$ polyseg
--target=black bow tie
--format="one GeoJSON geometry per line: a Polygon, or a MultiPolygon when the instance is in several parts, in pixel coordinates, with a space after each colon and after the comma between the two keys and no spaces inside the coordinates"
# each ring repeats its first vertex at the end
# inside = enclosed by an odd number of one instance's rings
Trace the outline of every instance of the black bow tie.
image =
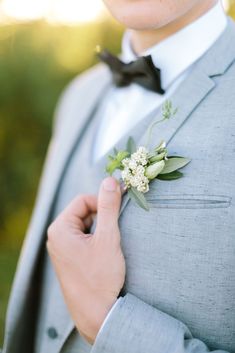
{"type": "Polygon", "coordinates": [[[161,86],[161,70],[154,66],[151,56],[146,56],[140,57],[135,61],[126,64],[117,57],[112,54],[106,50],[98,53],[99,58],[108,65],[113,75],[113,79],[115,84],[120,87],[127,86],[132,83],[136,83],[150,90],[162,94],[166,93],[161,86]]]}

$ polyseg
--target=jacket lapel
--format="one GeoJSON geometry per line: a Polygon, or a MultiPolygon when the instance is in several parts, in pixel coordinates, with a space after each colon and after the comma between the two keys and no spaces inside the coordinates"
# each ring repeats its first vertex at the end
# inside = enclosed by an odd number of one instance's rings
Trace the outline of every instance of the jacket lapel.
{"type": "MultiPolygon", "coordinates": [[[[224,73],[234,60],[235,56],[235,49],[231,45],[235,39],[235,27],[233,21],[229,21],[229,25],[221,37],[207,53],[197,63],[191,72],[185,80],[173,94],[170,98],[174,107],[178,107],[179,111],[175,117],[155,127],[152,136],[152,145],[157,145],[163,138],[168,144],[171,141],[197,107],[216,86],[212,78],[224,73]],[[227,53],[225,57],[221,61],[221,52],[227,53]]],[[[157,109],[147,116],[122,138],[119,141],[116,145],[117,149],[124,149],[129,135],[133,136],[138,145],[146,144],[146,136],[148,128],[152,122],[161,119],[161,110],[157,109]]],[[[68,318],[67,328],[60,342],[60,348],[61,350],[68,336],[74,328],[74,324],[70,318],[68,318]]],[[[96,172],[103,173],[107,160],[107,155],[112,152],[112,147],[107,154],[97,163],[94,166],[96,172]]],[[[126,193],[122,200],[119,217],[124,211],[129,201],[129,197],[126,193]]]]}
{"type": "MultiPolygon", "coordinates": [[[[172,101],[173,107],[178,107],[178,112],[176,116],[154,127],[151,138],[150,147],[156,146],[161,140],[165,140],[167,144],[171,141],[189,117],[192,112],[200,103],[206,96],[214,87],[214,82],[203,73],[195,69],[186,80],[182,84],[177,91],[173,95],[170,99],[172,101]],[[192,92],[191,93],[190,99],[186,100],[187,95],[188,97],[188,92],[192,92]]],[[[147,131],[152,122],[157,121],[161,119],[161,111],[149,124],[144,134],[139,140],[137,144],[138,146],[145,145],[147,136],[147,131]]],[[[130,200],[129,194],[125,194],[123,198],[120,211],[119,217],[121,215],[130,200]]]]}
{"type": "MultiPolygon", "coordinates": [[[[91,115],[97,102],[110,82],[110,75],[101,70],[99,75],[103,79],[96,78],[100,85],[99,89],[96,87],[89,86],[89,95],[90,105],[87,104],[87,99],[84,95],[80,101],[79,119],[74,118],[78,111],[72,111],[73,118],[69,119],[67,125],[56,142],[52,142],[48,158],[46,164],[46,172],[42,180],[39,193],[39,197],[28,233],[27,239],[24,245],[24,250],[20,260],[20,265],[15,280],[8,312],[8,331],[17,330],[21,313],[18,309],[23,306],[33,273],[34,265],[36,261],[42,238],[45,233],[48,219],[60,181],[74,147],[80,136],[91,115]],[[10,326],[12,316],[14,319],[14,327],[10,326]],[[68,140],[64,145],[64,136],[68,136],[68,140]]],[[[235,59],[235,48],[230,44],[234,42],[235,36],[234,23],[230,21],[226,30],[220,38],[195,66],[190,74],[177,90],[170,98],[174,106],[179,108],[179,113],[173,118],[163,124],[157,125],[152,136],[152,140],[155,145],[158,141],[164,138],[168,144],[197,107],[215,87],[215,82],[211,79],[215,76],[222,75],[235,59]],[[221,51],[225,54],[221,61],[221,51]]],[[[139,145],[145,142],[145,133],[151,122],[160,119],[161,114],[158,110],[158,113],[149,116],[129,134],[134,136],[139,145]]],[[[73,322],[68,318],[67,328],[58,346],[58,353],[68,336],[74,328],[73,322]]],[[[124,210],[129,200],[128,195],[124,195],[120,211],[120,216],[124,210]]],[[[101,171],[106,163],[106,158],[102,158],[96,167],[101,171]]],[[[118,143],[118,148],[125,147],[126,139],[129,135],[122,139],[118,143]]],[[[85,87],[82,89],[87,94],[85,87]]]]}
{"type": "MultiPolygon", "coordinates": [[[[179,114],[163,124],[157,125],[152,136],[152,141],[155,146],[158,143],[163,139],[168,143],[174,136],[190,115],[190,114],[214,87],[214,82],[206,75],[199,70],[194,70],[173,96],[170,98],[174,106],[180,108],[179,114]],[[184,98],[188,96],[188,92],[192,92],[192,100],[191,98],[186,102],[184,98]]],[[[144,145],[146,138],[146,134],[149,126],[153,121],[162,119],[160,109],[158,109],[154,111],[144,119],[131,131],[118,141],[115,148],[120,149],[126,148],[125,147],[127,140],[130,135],[138,142],[137,145],[144,145]]],[[[59,343],[59,346],[58,353],[69,335],[75,327],[75,326],[72,320],[68,315],[67,320],[67,327],[64,332],[64,334],[59,343]]],[[[107,160],[107,155],[111,153],[112,155],[112,147],[109,151],[94,167],[98,172],[103,173],[107,160]]],[[[125,194],[122,199],[119,218],[130,200],[128,194],[125,194]]],[[[93,231],[95,227],[95,221],[92,230],[93,231]]]]}
{"type": "MultiPolygon", "coordinates": [[[[227,28],[221,36],[205,55],[197,62],[192,71],[170,98],[174,107],[179,109],[175,117],[168,120],[161,124],[155,126],[153,132],[151,140],[151,147],[157,145],[161,140],[165,140],[167,144],[171,141],[184,124],[190,117],[192,113],[197,107],[215,87],[216,85],[212,78],[224,74],[235,59],[235,47],[230,44],[235,42],[235,26],[233,21],[229,19],[227,28]],[[221,61],[221,53],[226,54],[221,61]]],[[[130,200],[129,194],[125,194],[122,201],[119,217],[121,215],[130,200]]],[[[138,141],[138,145],[145,144],[147,131],[143,135],[138,141]]],[[[161,120],[161,111],[158,115],[152,122],[148,120],[149,126],[153,121],[161,120]]]]}
{"type": "MultiPolygon", "coordinates": [[[[6,332],[13,332],[18,329],[17,327],[20,323],[21,316],[27,301],[30,287],[34,274],[35,265],[38,259],[39,251],[43,239],[45,235],[52,208],[64,171],[75,146],[79,140],[85,128],[97,107],[99,101],[111,82],[109,71],[102,64],[100,69],[92,72],[91,77],[92,82],[99,82],[99,86],[87,82],[88,87],[85,86],[80,88],[79,83],[73,86],[70,96],[66,97],[62,100],[62,106],[59,113],[63,115],[63,125],[61,131],[59,126],[56,136],[52,140],[49,149],[39,189],[37,201],[18,264],[18,266],[14,281],[8,308],[6,327],[6,332]],[[67,120],[64,124],[65,114],[69,115],[67,120]],[[87,96],[89,92],[89,105],[87,96]]],[[[8,336],[4,341],[8,342],[8,336]]]]}
{"type": "MultiPolygon", "coordinates": [[[[198,67],[194,69],[173,95],[170,98],[174,108],[178,107],[179,110],[176,116],[154,127],[151,140],[150,147],[153,147],[158,144],[161,140],[165,140],[168,144],[183,125],[185,121],[189,118],[192,112],[215,86],[214,81],[198,67]],[[188,97],[188,92],[192,92],[189,100],[184,97],[188,97]]],[[[123,137],[118,142],[115,146],[118,150],[125,149],[126,143],[129,137],[132,136],[137,143],[137,146],[145,145],[146,143],[149,126],[155,121],[159,121],[162,117],[160,108],[157,108],[143,119],[130,131],[123,137]]],[[[107,160],[107,155],[112,154],[113,147],[107,153],[95,166],[98,171],[104,171],[107,160]]],[[[121,215],[130,199],[128,195],[124,194],[122,201],[119,216],[121,215]]]]}

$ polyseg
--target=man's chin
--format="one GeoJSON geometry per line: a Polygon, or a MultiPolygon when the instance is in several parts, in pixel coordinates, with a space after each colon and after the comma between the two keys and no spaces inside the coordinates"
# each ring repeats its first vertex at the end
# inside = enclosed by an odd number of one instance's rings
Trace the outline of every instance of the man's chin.
{"type": "Polygon", "coordinates": [[[165,26],[176,19],[176,15],[173,13],[169,13],[166,11],[162,11],[162,8],[158,6],[152,1],[148,1],[130,1],[122,2],[122,1],[115,3],[107,1],[106,5],[108,9],[111,14],[116,20],[127,28],[135,30],[150,31],[154,30],[159,29],[165,26]]]}
{"type": "Polygon", "coordinates": [[[158,19],[157,16],[153,16],[151,13],[151,16],[145,16],[144,14],[138,13],[135,15],[132,13],[128,15],[127,11],[126,13],[118,14],[113,13],[112,15],[114,16],[116,20],[127,28],[132,30],[143,31],[149,31],[156,30],[162,28],[168,24],[171,20],[158,19]]]}

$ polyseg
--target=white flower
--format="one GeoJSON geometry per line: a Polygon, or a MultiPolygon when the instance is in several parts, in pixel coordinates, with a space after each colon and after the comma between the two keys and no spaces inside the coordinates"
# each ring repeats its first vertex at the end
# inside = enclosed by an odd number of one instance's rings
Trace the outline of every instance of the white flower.
{"type": "Polygon", "coordinates": [[[122,160],[122,163],[124,167],[129,167],[130,158],[126,158],[122,160]]]}
{"type": "Polygon", "coordinates": [[[140,146],[137,151],[138,153],[145,154],[145,155],[148,154],[148,149],[145,147],[144,146],[140,146]]]}
{"type": "Polygon", "coordinates": [[[130,179],[130,183],[132,187],[137,187],[139,185],[140,181],[138,177],[136,176],[132,176],[130,179]]]}
{"type": "Polygon", "coordinates": [[[137,151],[131,155],[131,159],[135,161],[139,164],[143,165],[143,166],[147,164],[148,160],[148,151],[145,147],[141,146],[142,147],[139,147],[137,151]]]}
{"type": "Polygon", "coordinates": [[[141,165],[139,165],[138,167],[137,165],[136,172],[137,175],[141,175],[141,176],[145,174],[145,168],[141,165]]]}
{"type": "Polygon", "coordinates": [[[148,162],[148,150],[144,147],[139,147],[137,151],[132,154],[130,158],[125,158],[122,162],[123,167],[124,165],[124,169],[121,174],[124,181],[127,187],[133,187],[135,188],[139,191],[144,193],[148,191],[149,191],[149,179],[147,178],[145,174],[146,166],[148,162]]]}
{"type": "Polygon", "coordinates": [[[131,181],[130,183],[132,176],[132,175],[129,169],[127,168],[126,168],[122,171],[121,176],[122,174],[122,179],[123,179],[127,187],[130,187],[131,185],[131,181]]]}
{"type": "Polygon", "coordinates": [[[147,192],[149,190],[148,183],[149,185],[149,181],[147,177],[142,174],[137,174],[131,177],[130,182],[131,186],[137,188],[138,191],[143,192],[147,192]]]}
{"type": "Polygon", "coordinates": [[[136,160],[132,160],[132,158],[129,162],[129,168],[133,171],[135,171],[138,165],[136,160]]]}
{"type": "Polygon", "coordinates": [[[137,189],[139,192],[145,193],[149,191],[149,183],[145,184],[143,184],[138,186],[137,189]]]}
{"type": "Polygon", "coordinates": [[[129,169],[127,168],[125,168],[122,172],[122,178],[125,179],[129,179],[131,177],[131,173],[129,169]]]}

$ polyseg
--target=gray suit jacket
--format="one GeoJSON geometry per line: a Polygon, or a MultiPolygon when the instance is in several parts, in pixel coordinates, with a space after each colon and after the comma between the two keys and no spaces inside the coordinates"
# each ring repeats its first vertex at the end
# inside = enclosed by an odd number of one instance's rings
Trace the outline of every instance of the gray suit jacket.
{"type": "MultiPolygon", "coordinates": [[[[122,237],[122,245],[127,267],[127,274],[123,293],[124,297],[112,312],[91,349],[92,353],[201,353],[210,351],[235,353],[235,350],[235,156],[235,24],[230,20],[227,29],[213,46],[197,63],[190,74],[171,97],[174,106],[180,109],[176,117],[154,128],[153,139],[154,145],[162,139],[166,139],[170,153],[191,157],[192,161],[185,169],[185,177],[176,181],[166,182],[156,180],[152,182],[147,198],[151,206],[150,212],[146,212],[134,205],[127,196],[123,198],[119,220],[122,237]]],[[[34,271],[41,240],[46,229],[49,214],[58,185],[75,142],[82,133],[87,119],[105,87],[111,84],[111,77],[106,67],[99,65],[75,80],[66,91],[57,110],[55,126],[40,186],[37,202],[20,258],[9,304],[3,353],[27,352],[27,322],[32,320],[33,310],[30,306],[29,297],[33,290],[34,271]],[[28,315],[22,323],[22,315],[26,307],[28,315]]],[[[143,140],[144,134],[151,121],[145,119],[132,130],[131,134],[138,139],[139,145],[143,140]]],[[[56,352],[70,352],[63,347],[75,325],[69,320],[56,352]]],[[[102,170],[105,164],[105,157],[95,168],[102,170]]],[[[118,148],[125,144],[123,139],[118,142],[118,148]]]]}

